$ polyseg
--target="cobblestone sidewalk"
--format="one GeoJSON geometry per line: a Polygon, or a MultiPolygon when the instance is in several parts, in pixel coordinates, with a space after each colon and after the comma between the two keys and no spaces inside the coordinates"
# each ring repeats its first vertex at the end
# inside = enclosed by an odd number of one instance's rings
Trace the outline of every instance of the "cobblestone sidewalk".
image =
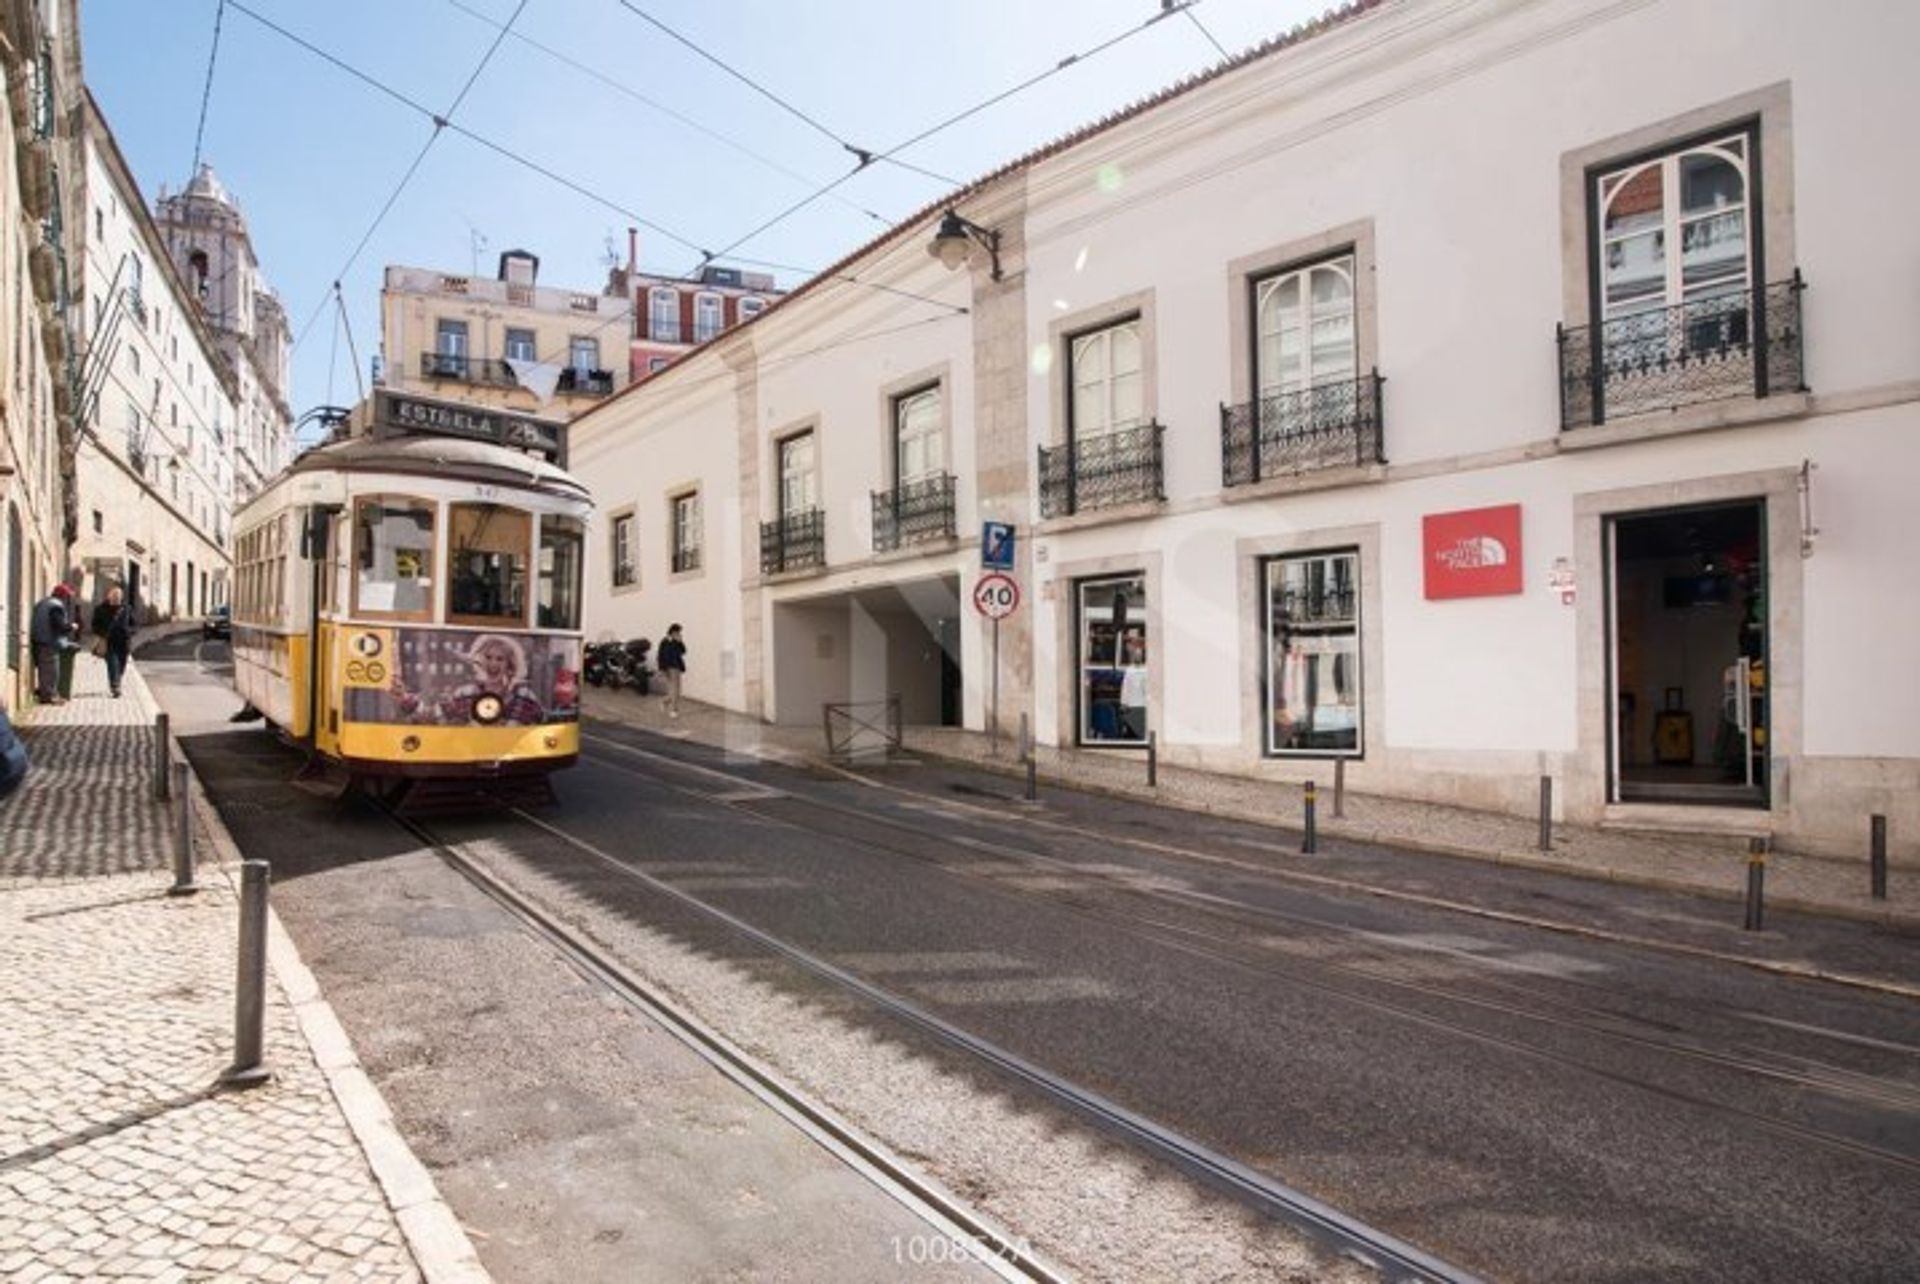
{"type": "Polygon", "coordinates": [[[222,1092],[213,1085],[230,1060],[237,923],[236,870],[202,865],[198,896],[170,898],[167,812],[147,795],[153,704],[134,670],[124,699],[109,698],[100,661],[82,655],[72,702],[33,710],[22,729],[34,767],[21,791],[0,805],[0,1279],[23,1282],[93,1278],[323,1280],[415,1280],[421,1274],[380,1184],[280,985],[270,979],[266,1037],[273,1080],[249,1092],[222,1092]]]}
{"type": "MultiPolygon", "coordinates": [[[[1676,835],[1622,832],[1562,824],[1555,827],[1553,852],[1539,852],[1536,820],[1411,801],[1349,794],[1344,819],[1332,819],[1330,791],[1322,780],[1317,821],[1321,834],[1537,868],[1544,871],[1738,899],[1745,894],[1746,856],[1741,847],[1710,836],[1695,841],[1676,835]]],[[[1144,755],[1039,748],[1035,759],[1041,780],[1267,823],[1297,827],[1303,809],[1299,783],[1279,784],[1160,764],[1157,789],[1146,788],[1144,755]]],[[[1886,901],[1871,900],[1865,857],[1850,862],[1777,851],[1767,857],[1768,905],[1920,928],[1920,877],[1896,855],[1886,901]]],[[[685,701],[681,718],[669,720],[659,699],[595,690],[588,697],[588,714],[745,753],[804,761],[825,756],[821,728],[773,726],[708,705],[685,701]]],[[[909,752],[960,760],[1011,774],[1016,750],[1006,741],[995,761],[986,734],[955,729],[906,728],[905,747],[909,752]]]]}

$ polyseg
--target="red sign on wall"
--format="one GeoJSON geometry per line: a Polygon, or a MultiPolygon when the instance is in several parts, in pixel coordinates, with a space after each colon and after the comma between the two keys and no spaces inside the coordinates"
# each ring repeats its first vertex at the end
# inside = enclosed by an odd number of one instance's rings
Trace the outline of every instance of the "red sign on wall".
{"type": "Polygon", "coordinates": [[[1429,600],[1522,593],[1524,587],[1521,535],[1521,506],[1517,504],[1423,516],[1424,596],[1429,600]]]}

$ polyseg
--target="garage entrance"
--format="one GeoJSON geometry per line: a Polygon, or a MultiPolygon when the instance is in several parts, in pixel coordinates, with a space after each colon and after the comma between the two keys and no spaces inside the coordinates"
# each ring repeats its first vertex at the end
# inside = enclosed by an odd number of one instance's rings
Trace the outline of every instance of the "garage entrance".
{"type": "Polygon", "coordinates": [[[771,614],[771,668],[774,690],[772,721],[786,725],[820,725],[824,704],[881,702],[898,697],[901,721],[908,726],[959,726],[962,718],[959,579],[954,574],[858,590],[819,598],[774,603],[771,614]]]}

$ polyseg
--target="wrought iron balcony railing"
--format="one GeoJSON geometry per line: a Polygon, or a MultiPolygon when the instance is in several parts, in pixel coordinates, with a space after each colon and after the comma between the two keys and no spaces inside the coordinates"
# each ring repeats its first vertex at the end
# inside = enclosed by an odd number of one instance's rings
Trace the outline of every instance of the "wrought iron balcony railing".
{"type": "Polygon", "coordinates": [[[613,390],[613,374],[606,370],[567,367],[562,369],[559,376],[557,387],[560,392],[597,396],[609,395],[613,390]]]}
{"type": "Polygon", "coordinates": [[[1385,463],[1382,380],[1376,371],[1362,377],[1293,391],[1268,393],[1249,403],[1221,407],[1222,483],[1229,487],[1320,470],[1385,463]]]}
{"type": "Polygon", "coordinates": [[[423,352],[421,358],[421,374],[423,378],[457,380],[469,383],[516,387],[511,371],[502,360],[434,352],[423,352]]]}
{"type": "Polygon", "coordinates": [[[1806,390],[1803,365],[1802,280],[1797,270],[1791,280],[1693,300],[1679,305],[1618,317],[1590,327],[1557,328],[1562,430],[1599,425],[1610,419],[1726,399],[1806,390]]]}
{"type": "Polygon", "coordinates": [[[824,512],[816,508],[787,514],[775,520],[761,523],[761,567],[763,575],[825,567],[824,512]]]}
{"type": "Polygon", "coordinates": [[[1164,426],[1151,422],[1136,427],[1081,437],[1057,447],[1040,447],[1039,456],[1041,515],[1048,518],[1141,502],[1164,500],[1163,442],[1164,426]]]}
{"type": "Polygon", "coordinates": [[[890,490],[872,492],[873,544],[875,551],[889,551],[917,543],[954,538],[955,534],[955,477],[949,473],[905,482],[890,490]]]}

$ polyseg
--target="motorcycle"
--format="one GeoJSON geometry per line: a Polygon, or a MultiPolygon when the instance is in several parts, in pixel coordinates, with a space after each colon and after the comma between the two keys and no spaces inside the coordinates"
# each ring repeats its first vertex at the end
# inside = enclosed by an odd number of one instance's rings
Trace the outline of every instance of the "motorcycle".
{"type": "Polygon", "coordinates": [[[583,654],[582,676],[593,687],[620,687],[628,682],[626,646],[616,640],[608,639],[586,644],[583,654]]]}

